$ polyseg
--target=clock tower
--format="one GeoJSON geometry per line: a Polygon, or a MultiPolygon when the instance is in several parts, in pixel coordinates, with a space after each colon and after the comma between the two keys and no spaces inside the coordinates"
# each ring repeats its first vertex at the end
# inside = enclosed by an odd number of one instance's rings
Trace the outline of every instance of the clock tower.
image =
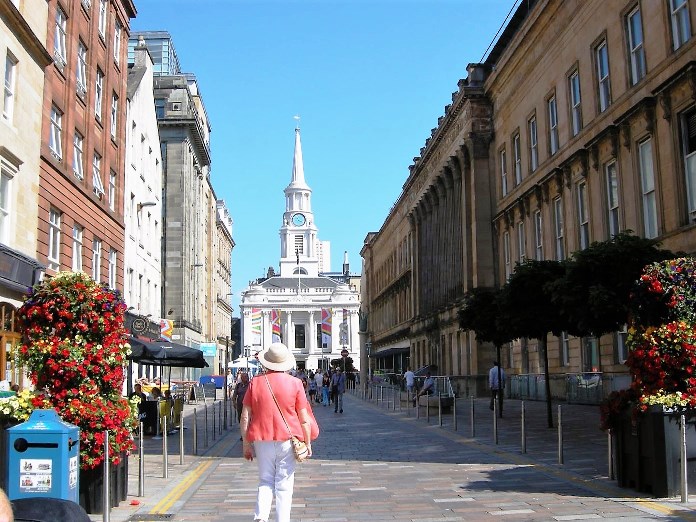
{"type": "Polygon", "coordinates": [[[283,223],[280,230],[281,246],[280,277],[295,277],[302,275],[317,277],[319,264],[317,248],[317,229],[311,207],[311,188],[305,183],[299,125],[295,130],[295,142],[291,182],[285,189],[285,211],[283,215],[283,223]]]}

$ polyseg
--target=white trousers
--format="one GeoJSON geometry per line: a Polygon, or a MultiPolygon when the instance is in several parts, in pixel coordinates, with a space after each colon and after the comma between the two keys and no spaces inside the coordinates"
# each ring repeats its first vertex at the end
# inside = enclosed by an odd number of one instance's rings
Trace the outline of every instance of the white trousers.
{"type": "Polygon", "coordinates": [[[276,504],[276,522],[290,522],[290,516],[294,484],[294,476],[296,464],[291,442],[261,441],[255,441],[253,444],[259,472],[259,482],[255,512],[255,520],[268,521],[274,496],[276,504]]]}

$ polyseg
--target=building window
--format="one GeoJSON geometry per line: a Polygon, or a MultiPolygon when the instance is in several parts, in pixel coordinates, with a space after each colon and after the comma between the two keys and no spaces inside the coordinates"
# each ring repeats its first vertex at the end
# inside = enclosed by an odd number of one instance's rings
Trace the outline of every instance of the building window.
{"type": "Polygon", "coordinates": [[[73,248],[72,255],[72,270],[76,272],[78,271],[82,271],[82,264],[83,242],[83,233],[84,229],[79,225],[75,224],[73,227],[72,236],[72,244],[73,248]]]}
{"type": "Polygon", "coordinates": [[[66,58],[66,38],[67,18],[65,12],[59,7],[57,7],[56,12],[54,42],[54,59],[55,61],[61,69],[67,63],[66,58]]]}
{"type": "Polygon", "coordinates": [[[102,38],[105,39],[107,20],[107,0],[99,0],[99,8],[98,29],[99,33],[102,38]]]}
{"type": "Polygon", "coordinates": [[[519,221],[517,228],[518,252],[518,260],[521,264],[526,260],[526,242],[524,221],[519,221]]]}
{"type": "Polygon", "coordinates": [[[305,253],[304,252],[304,239],[302,235],[296,235],[295,238],[295,252],[297,255],[305,253]]]}
{"type": "Polygon", "coordinates": [[[6,55],[4,78],[4,85],[3,110],[2,114],[4,119],[11,122],[13,118],[16,83],[17,65],[18,62],[14,56],[8,51],[6,55]]]}
{"type": "Polygon", "coordinates": [[[506,158],[506,153],[504,149],[500,153],[501,182],[501,188],[502,196],[507,195],[508,191],[507,169],[506,158]]]}
{"type": "Polygon", "coordinates": [[[639,7],[635,7],[628,15],[626,19],[626,23],[628,36],[628,40],[630,64],[630,74],[631,86],[637,83],[646,75],[646,67],[645,52],[643,44],[642,21],[639,7]]]}
{"type": "Polygon", "coordinates": [[[108,197],[110,210],[115,211],[116,193],[116,173],[111,169],[109,177],[109,192],[108,197]]]}
{"type": "Polygon", "coordinates": [[[529,143],[530,155],[530,171],[533,172],[538,168],[538,147],[537,124],[536,118],[534,115],[528,122],[529,143]]]}
{"type": "Polygon", "coordinates": [[[582,351],[581,356],[582,372],[599,372],[599,341],[597,337],[583,337],[581,341],[582,351]]]}
{"type": "Polygon", "coordinates": [[[559,337],[559,362],[560,366],[568,366],[570,361],[569,358],[570,349],[569,348],[569,335],[567,331],[563,331],[559,337]]]}
{"type": "Polygon", "coordinates": [[[91,6],[91,0],[81,0],[81,3],[84,9],[88,14],[91,6]]]}
{"type": "Polygon", "coordinates": [[[117,135],[117,131],[118,123],[117,119],[118,115],[118,96],[114,93],[112,93],[111,108],[111,120],[110,125],[111,137],[115,140],[117,135]]]}
{"type": "Polygon", "coordinates": [[[78,61],[76,71],[76,87],[77,93],[80,97],[84,97],[86,93],[87,87],[87,49],[84,43],[80,40],[78,43],[78,55],[77,53],[78,61]]]}
{"type": "Polygon", "coordinates": [[[76,130],[74,135],[73,146],[73,171],[76,177],[81,180],[84,178],[83,159],[83,136],[76,130]]]}
{"type": "Polygon", "coordinates": [[[166,101],[164,99],[160,98],[156,98],[155,101],[155,110],[156,118],[159,119],[163,119],[165,116],[165,105],[166,101]]]}
{"type": "Polygon", "coordinates": [[[598,90],[599,112],[603,112],[607,109],[611,102],[610,77],[608,58],[608,50],[606,41],[604,41],[598,45],[595,52],[597,71],[598,90]]]}
{"type": "Polygon", "coordinates": [[[50,128],[49,143],[49,147],[53,155],[60,160],[62,157],[62,112],[54,105],[52,105],[51,112],[50,128]]]}
{"type": "Polygon", "coordinates": [[[696,220],[696,109],[692,109],[681,116],[681,123],[682,143],[686,184],[687,192],[689,217],[691,221],[696,220]]]}
{"type": "Polygon", "coordinates": [[[587,185],[584,181],[577,184],[578,224],[579,246],[580,249],[584,249],[588,247],[590,242],[589,217],[587,197],[587,185]]]}
{"type": "Polygon", "coordinates": [[[98,282],[100,281],[101,273],[101,255],[102,243],[100,239],[96,238],[93,241],[92,269],[93,279],[98,282]]]}
{"type": "Polygon", "coordinates": [[[7,245],[10,231],[11,201],[10,197],[12,176],[10,171],[3,166],[0,170],[0,241],[7,245]]]}
{"type": "Polygon", "coordinates": [[[98,120],[102,120],[102,103],[103,91],[104,75],[101,69],[97,68],[96,78],[95,85],[95,114],[98,120]]]}
{"type": "Polygon", "coordinates": [[[619,215],[619,201],[618,178],[616,168],[616,162],[612,161],[605,166],[605,173],[607,193],[607,217],[609,236],[610,238],[616,235],[620,232],[619,215]]]}
{"type": "Polygon", "coordinates": [[[639,166],[642,196],[642,205],[644,232],[645,238],[655,238],[658,233],[655,182],[653,166],[652,149],[652,141],[649,139],[639,143],[639,166]]]}
{"type": "Polygon", "coordinates": [[[105,193],[101,176],[101,156],[95,152],[93,159],[93,190],[96,195],[101,197],[105,193]]]}
{"type": "Polygon", "coordinates": [[[115,249],[110,249],[109,253],[108,266],[108,275],[109,287],[113,289],[117,288],[116,287],[117,275],[117,253],[115,249]]]}
{"type": "Polygon", "coordinates": [[[627,325],[623,325],[622,329],[617,331],[615,334],[616,344],[616,362],[623,363],[627,360],[628,356],[628,351],[627,338],[628,336],[627,325]]]}
{"type": "Polygon", "coordinates": [[[579,75],[578,71],[574,71],[571,75],[569,79],[570,104],[571,116],[571,126],[572,136],[576,136],[582,128],[582,122],[581,99],[579,75]]]}
{"type": "Polygon", "coordinates": [[[555,246],[556,248],[556,260],[560,261],[565,258],[564,235],[563,207],[561,198],[559,197],[553,200],[554,214],[555,246]]]}
{"type": "Polygon", "coordinates": [[[58,272],[60,266],[60,254],[61,232],[61,215],[58,210],[51,208],[49,212],[48,243],[48,254],[47,258],[48,262],[48,268],[58,272]]]}
{"type": "Polygon", "coordinates": [[[518,132],[513,138],[514,165],[515,177],[515,184],[518,185],[522,182],[521,153],[521,149],[520,136],[518,132]]]}
{"type": "Polygon", "coordinates": [[[539,261],[544,260],[543,253],[543,228],[542,215],[541,210],[537,210],[534,214],[535,234],[535,259],[539,261]]]}
{"type": "Polygon", "coordinates": [[[511,260],[510,243],[510,236],[507,230],[503,235],[503,249],[504,257],[505,275],[506,281],[511,276],[512,272],[511,260]]]}
{"type": "Polygon", "coordinates": [[[122,35],[122,27],[120,22],[116,21],[115,25],[114,34],[114,40],[113,57],[115,62],[117,66],[120,66],[121,41],[122,35]]]}
{"type": "Polygon", "coordinates": [[[671,19],[671,23],[674,51],[681,47],[684,43],[690,39],[690,26],[688,4],[687,0],[670,0],[671,19]]]}
{"type": "Polygon", "coordinates": [[[556,98],[555,95],[548,100],[547,107],[548,107],[549,129],[549,148],[551,156],[558,151],[559,146],[558,125],[558,118],[556,98]]]}
{"type": "Polygon", "coordinates": [[[127,288],[128,296],[127,303],[131,303],[135,302],[136,297],[135,293],[134,270],[131,268],[129,268],[127,274],[127,283],[128,287],[127,288]]]}

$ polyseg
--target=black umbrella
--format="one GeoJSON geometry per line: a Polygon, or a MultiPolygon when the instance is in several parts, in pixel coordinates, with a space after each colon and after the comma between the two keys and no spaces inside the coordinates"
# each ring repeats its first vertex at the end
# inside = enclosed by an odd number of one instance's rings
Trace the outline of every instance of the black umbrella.
{"type": "Polygon", "coordinates": [[[128,341],[131,346],[131,352],[129,359],[140,364],[176,367],[204,368],[209,366],[205,360],[202,350],[171,342],[157,341],[146,341],[132,337],[128,341]]]}

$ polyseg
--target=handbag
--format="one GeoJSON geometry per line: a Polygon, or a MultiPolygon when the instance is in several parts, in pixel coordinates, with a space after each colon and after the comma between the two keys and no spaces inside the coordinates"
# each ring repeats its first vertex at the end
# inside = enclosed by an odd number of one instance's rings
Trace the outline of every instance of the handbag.
{"type": "Polygon", "coordinates": [[[306,443],[293,435],[285,418],[278,402],[276,398],[266,374],[264,374],[265,379],[269,388],[269,390],[285,424],[289,434],[295,458],[297,462],[302,462],[309,457],[309,450],[306,443]]]}

